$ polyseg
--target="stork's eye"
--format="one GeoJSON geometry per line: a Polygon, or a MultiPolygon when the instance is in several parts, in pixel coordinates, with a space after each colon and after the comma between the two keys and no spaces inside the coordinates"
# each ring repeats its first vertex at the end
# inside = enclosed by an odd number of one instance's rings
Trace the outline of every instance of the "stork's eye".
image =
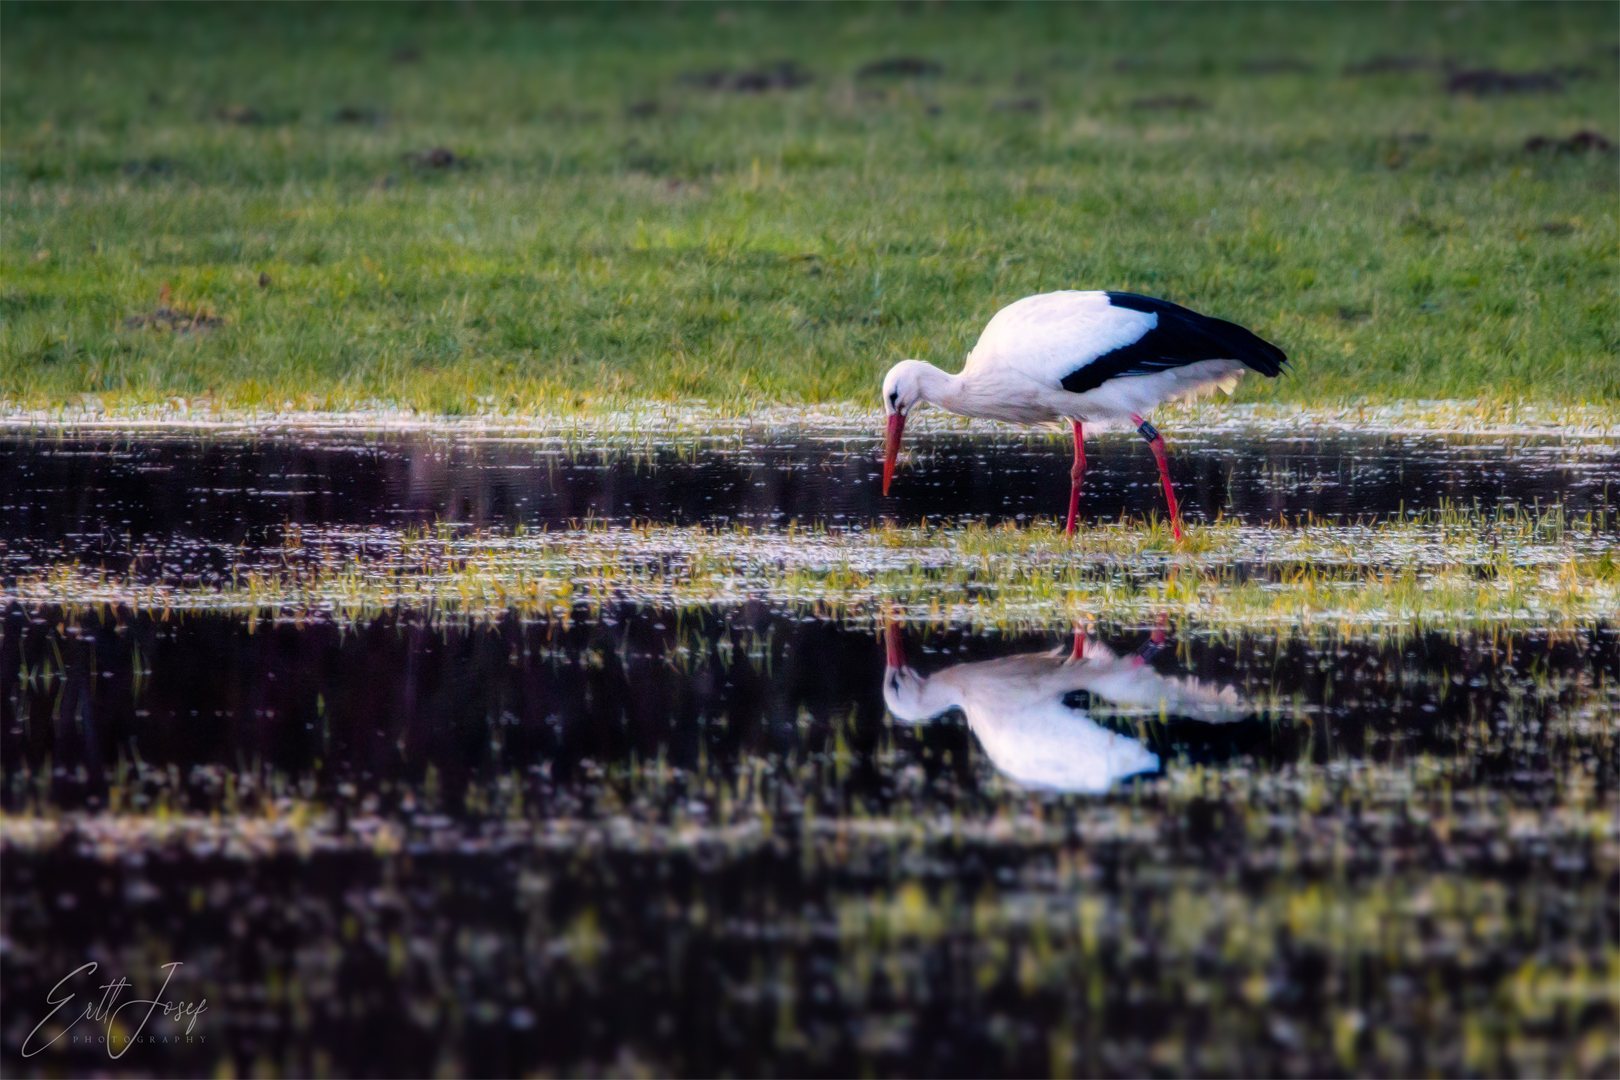
{"type": "Polygon", "coordinates": [[[897,407],[898,399],[898,391],[890,392],[889,399],[890,404],[897,407]]]}

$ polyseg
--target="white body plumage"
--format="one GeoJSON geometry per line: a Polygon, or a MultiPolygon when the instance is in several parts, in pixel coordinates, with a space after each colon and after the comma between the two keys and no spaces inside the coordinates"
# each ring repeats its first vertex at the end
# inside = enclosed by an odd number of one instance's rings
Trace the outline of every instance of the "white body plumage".
{"type": "Polygon", "coordinates": [[[886,374],[882,392],[887,419],[882,490],[888,494],[907,416],[927,403],[963,416],[1030,425],[1071,425],[1076,443],[1066,532],[1074,533],[1084,461],[1083,426],[1129,419],[1149,442],[1157,458],[1176,539],[1182,534],[1162,438],[1142,417],[1163,401],[1201,395],[1219,388],[1231,393],[1246,369],[1274,378],[1288,360],[1282,350],[1242,327],[1158,299],[1120,292],[1062,291],[1025,297],[994,314],[959,373],[952,375],[915,358],[899,362],[886,374]]]}
{"type": "Polygon", "coordinates": [[[1219,388],[1230,394],[1247,368],[1241,359],[1220,357],[1196,359],[1157,371],[1117,375],[1082,393],[1065,389],[1064,381],[1100,359],[1131,347],[1159,329],[1161,314],[1116,305],[1105,291],[1065,291],[1032,295],[1003,308],[988,322],[960,373],[952,375],[922,360],[905,360],[893,366],[882,389],[888,411],[905,413],[923,402],[963,416],[1030,425],[1061,425],[1071,420],[1094,424],[1122,421],[1148,412],[1162,402],[1210,393],[1219,388]]]}

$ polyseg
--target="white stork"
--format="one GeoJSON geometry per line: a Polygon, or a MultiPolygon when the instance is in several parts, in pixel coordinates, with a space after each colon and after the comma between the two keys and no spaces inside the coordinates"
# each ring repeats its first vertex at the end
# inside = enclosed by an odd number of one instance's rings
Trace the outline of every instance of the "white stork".
{"type": "Polygon", "coordinates": [[[1157,717],[1168,714],[1217,724],[1242,718],[1247,708],[1232,686],[1216,686],[1188,676],[1161,676],[1147,662],[1165,646],[1162,630],[1134,654],[1119,657],[1103,643],[1076,630],[1073,647],[954,665],[923,677],[906,664],[897,625],[891,622],[885,633],[887,663],[882,690],[889,713],[902,722],[921,724],[959,707],[996,768],[1024,785],[1060,791],[1102,793],[1118,779],[1159,769],[1159,758],[1139,740],[1116,732],[1092,719],[1087,709],[1067,704],[1068,695],[1083,690],[1126,711],[1157,717]]]}
{"type": "Polygon", "coordinates": [[[1205,316],[1161,299],[1113,291],[1061,291],[1028,296],[998,311],[988,323],[960,373],[953,375],[919,359],[902,360],[888,371],[882,387],[887,420],[883,489],[888,494],[906,418],[924,403],[964,416],[1031,425],[1073,425],[1074,449],[1067,533],[1074,532],[1085,462],[1082,424],[1130,420],[1149,444],[1157,460],[1176,540],[1182,535],[1162,437],[1142,416],[1161,402],[1206,394],[1218,387],[1230,394],[1246,369],[1274,378],[1288,361],[1284,351],[1236,324],[1205,316]]]}

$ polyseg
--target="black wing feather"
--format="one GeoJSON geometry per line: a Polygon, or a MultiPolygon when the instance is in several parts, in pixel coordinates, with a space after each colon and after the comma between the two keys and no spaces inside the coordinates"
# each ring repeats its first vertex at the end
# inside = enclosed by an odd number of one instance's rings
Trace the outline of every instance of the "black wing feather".
{"type": "Polygon", "coordinates": [[[1212,359],[1234,359],[1269,378],[1277,376],[1288,361],[1283,350],[1234,323],[1205,316],[1170,302],[1134,294],[1110,291],[1106,293],[1112,306],[1158,315],[1158,325],[1131,344],[1100,356],[1063,378],[1061,385],[1069,392],[1084,393],[1118,377],[1149,374],[1212,359]]]}

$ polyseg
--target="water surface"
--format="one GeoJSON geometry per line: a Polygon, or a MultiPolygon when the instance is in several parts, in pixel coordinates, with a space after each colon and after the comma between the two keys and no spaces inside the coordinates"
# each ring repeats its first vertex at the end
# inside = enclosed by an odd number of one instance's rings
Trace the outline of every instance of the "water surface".
{"type": "MultiPolygon", "coordinates": [[[[924,434],[915,439],[888,498],[881,496],[876,441],[804,439],[647,452],[444,439],[423,435],[296,439],[0,439],[0,545],[47,560],[153,540],[187,540],[216,545],[277,544],[286,525],[402,527],[447,522],[480,527],[561,529],[586,521],[782,527],[790,521],[861,527],[884,521],[950,523],[1051,518],[1067,512],[1069,450],[1061,439],[924,434]]],[[[1335,434],[1307,440],[1192,434],[1174,441],[1171,472],[1189,520],[1226,516],[1252,525],[1311,517],[1327,521],[1373,521],[1448,505],[1481,508],[1562,506],[1571,517],[1606,513],[1620,487],[1620,457],[1606,441],[1335,434]]],[[[1164,513],[1156,466],[1143,443],[1132,435],[1091,439],[1081,514],[1087,522],[1164,513]]]]}
{"type": "MultiPolygon", "coordinates": [[[[743,608],[674,612],[625,607],[593,617],[466,626],[402,614],[359,625],[257,621],[212,614],[78,617],[12,608],[3,631],[4,808],[11,814],[118,810],[117,827],[72,817],[61,841],[3,861],[8,1031],[32,1023],[49,984],[85,956],[124,966],[155,956],[185,956],[193,989],[213,1000],[212,1043],[165,1059],[190,1072],[285,1058],[289,1071],[410,1072],[429,1058],[477,1073],[606,1068],[628,1056],[662,1072],[930,1072],[1143,1071],[1180,1032],[1235,1070],[1333,1072],[1348,1054],[1445,1069],[1462,1041],[1457,1015],[1494,1016],[1479,990],[1541,956],[1585,956],[1615,933],[1614,842],[1590,824],[1613,797],[1620,641],[1612,630],[1494,636],[1303,637],[1110,624],[1080,636],[1080,650],[1159,681],[1194,679],[1229,702],[1213,721],[1195,705],[1132,708],[1130,685],[1098,679],[1049,703],[1059,725],[1099,732],[1138,766],[1086,794],[1020,778],[1016,727],[987,731],[1027,688],[1002,676],[986,706],[898,718],[884,700],[897,671],[929,678],[1070,662],[1077,644],[1066,628],[1003,636],[942,627],[879,631],[743,608]],[[1387,1043],[1330,1041],[1348,1007],[1387,1043]]],[[[1601,994],[1543,1021],[1551,1053],[1612,1030],[1615,1015],[1601,994]]]]}
{"type": "MultiPolygon", "coordinates": [[[[1609,958],[1620,927],[1616,799],[1620,637],[1604,622],[1472,632],[1393,624],[1260,630],[1090,612],[1095,625],[962,626],[942,617],[889,624],[820,615],[815,605],[621,603],[608,589],[590,605],[472,620],[435,607],[277,618],[209,610],[210,587],[305,530],[351,547],[450,522],[452,535],[639,521],[781,530],[793,521],[833,526],[820,545],[878,524],[1025,521],[1064,509],[1068,451],[1059,441],[934,434],[918,439],[890,499],[878,495],[872,441],[808,439],[641,450],[411,437],[0,440],[0,575],[41,581],[67,565],[118,570],[144,552],[143,574],[200,588],[171,610],[9,600],[0,623],[0,923],[0,1051],[7,1073],[104,1069],[105,1049],[92,1043],[25,1060],[19,1050],[57,979],[88,960],[138,981],[168,958],[184,961],[181,994],[209,999],[205,1042],[129,1054],[130,1068],[165,1074],[252,1073],[1060,1074],[1613,1073],[1620,1016],[1609,958]]],[[[1548,540],[1537,558],[1597,561],[1620,468],[1608,443],[1334,434],[1312,441],[1193,435],[1175,441],[1174,470],[1190,519],[1229,517],[1283,536],[1303,518],[1350,524],[1457,506],[1547,508],[1595,520],[1578,543],[1548,540]]],[[[1139,439],[1094,439],[1083,513],[1091,524],[1159,509],[1157,474],[1139,439]]]]}

